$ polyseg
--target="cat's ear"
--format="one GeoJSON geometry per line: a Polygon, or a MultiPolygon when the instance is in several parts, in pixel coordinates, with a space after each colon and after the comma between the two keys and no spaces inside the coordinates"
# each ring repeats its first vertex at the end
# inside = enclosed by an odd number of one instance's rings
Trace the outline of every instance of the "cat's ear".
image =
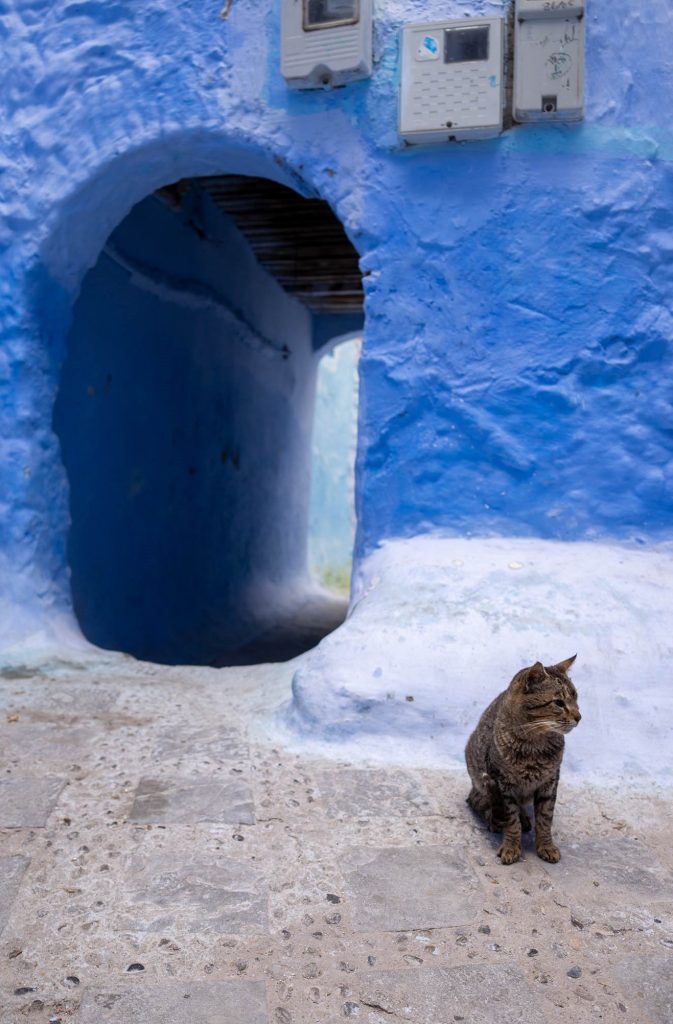
{"type": "Polygon", "coordinates": [[[529,692],[541,684],[547,677],[546,671],[542,663],[538,661],[534,665],[527,669],[524,684],[524,692],[529,692]]]}
{"type": "Polygon", "coordinates": [[[572,666],[576,659],[577,655],[576,654],[565,660],[558,663],[553,667],[560,670],[566,674],[572,666]]]}

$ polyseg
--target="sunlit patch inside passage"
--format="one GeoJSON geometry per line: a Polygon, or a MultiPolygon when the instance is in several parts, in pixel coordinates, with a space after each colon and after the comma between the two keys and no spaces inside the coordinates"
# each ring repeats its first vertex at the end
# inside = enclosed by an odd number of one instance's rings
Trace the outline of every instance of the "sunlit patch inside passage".
{"type": "Polygon", "coordinates": [[[361,348],[361,337],[342,339],[321,357],[318,368],[312,451],[311,488],[309,512],[309,566],[314,577],[326,587],[347,597],[349,593],[356,517],[354,497],[358,415],[358,365],[361,348]]]}

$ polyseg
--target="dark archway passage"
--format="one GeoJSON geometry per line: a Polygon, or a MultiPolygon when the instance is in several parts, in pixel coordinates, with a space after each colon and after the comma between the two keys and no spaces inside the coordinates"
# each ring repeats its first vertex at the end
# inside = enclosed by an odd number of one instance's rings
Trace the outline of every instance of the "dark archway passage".
{"type": "Polygon", "coordinates": [[[343,618],[344,606],[317,595],[307,569],[307,545],[310,448],[316,369],[322,343],[362,323],[362,293],[356,253],[326,202],[308,200],[265,178],[223,177],[182,181],[142,200],[112,234],[85,281],[75,308],[54,419],[70,483],[72,523],[67,547],[75,611],[86,637],[100,646],[165,663],[229,664],[284,659],[310,647],[343,618]]]}

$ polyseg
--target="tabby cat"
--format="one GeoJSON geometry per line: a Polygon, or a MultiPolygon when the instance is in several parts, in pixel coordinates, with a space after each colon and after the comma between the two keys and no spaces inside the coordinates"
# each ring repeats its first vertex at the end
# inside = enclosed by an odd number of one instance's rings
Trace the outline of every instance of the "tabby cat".
{"type": "Polygon", "coordinates": [[[467,801],[472,809],[485,818],[492,832],[502,831],[503,835],[498,854],[503,864],[511,864],[519,859],[521,852],[521,833],[532,828],[525,806],[532,799],[534,805],[537,855],[554,864],[562,855],[552,839],[552,823],[565,736],[581,721],[577,692],[567,673],[577,655],[546,668],[539,662],[518,672],[506,690],[497,696],[484,712],[466,747],[466,763],[473,785],[467,801]]]}

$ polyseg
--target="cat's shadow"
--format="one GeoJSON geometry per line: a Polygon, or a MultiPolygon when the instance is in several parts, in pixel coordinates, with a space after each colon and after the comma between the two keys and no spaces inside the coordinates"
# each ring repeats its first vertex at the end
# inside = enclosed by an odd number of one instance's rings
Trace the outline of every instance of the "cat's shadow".
{"type": "MultiPolygon", "coordinates": [[[[473,831],[479,832],[495,855],[502,844],[502,833],[491,831],[484,819],[466,804],[465,813],[468,821],[472,823],[473,831]]],[[[533,825],[529,831],[522,833],[522,850],[523,856],[520,863],[532,856],[535,860],[539,860],[535,847],[535,833],[533,825]]],[[[496,864],[500,864],[499,859],[495,856],[496,864]]]]}

